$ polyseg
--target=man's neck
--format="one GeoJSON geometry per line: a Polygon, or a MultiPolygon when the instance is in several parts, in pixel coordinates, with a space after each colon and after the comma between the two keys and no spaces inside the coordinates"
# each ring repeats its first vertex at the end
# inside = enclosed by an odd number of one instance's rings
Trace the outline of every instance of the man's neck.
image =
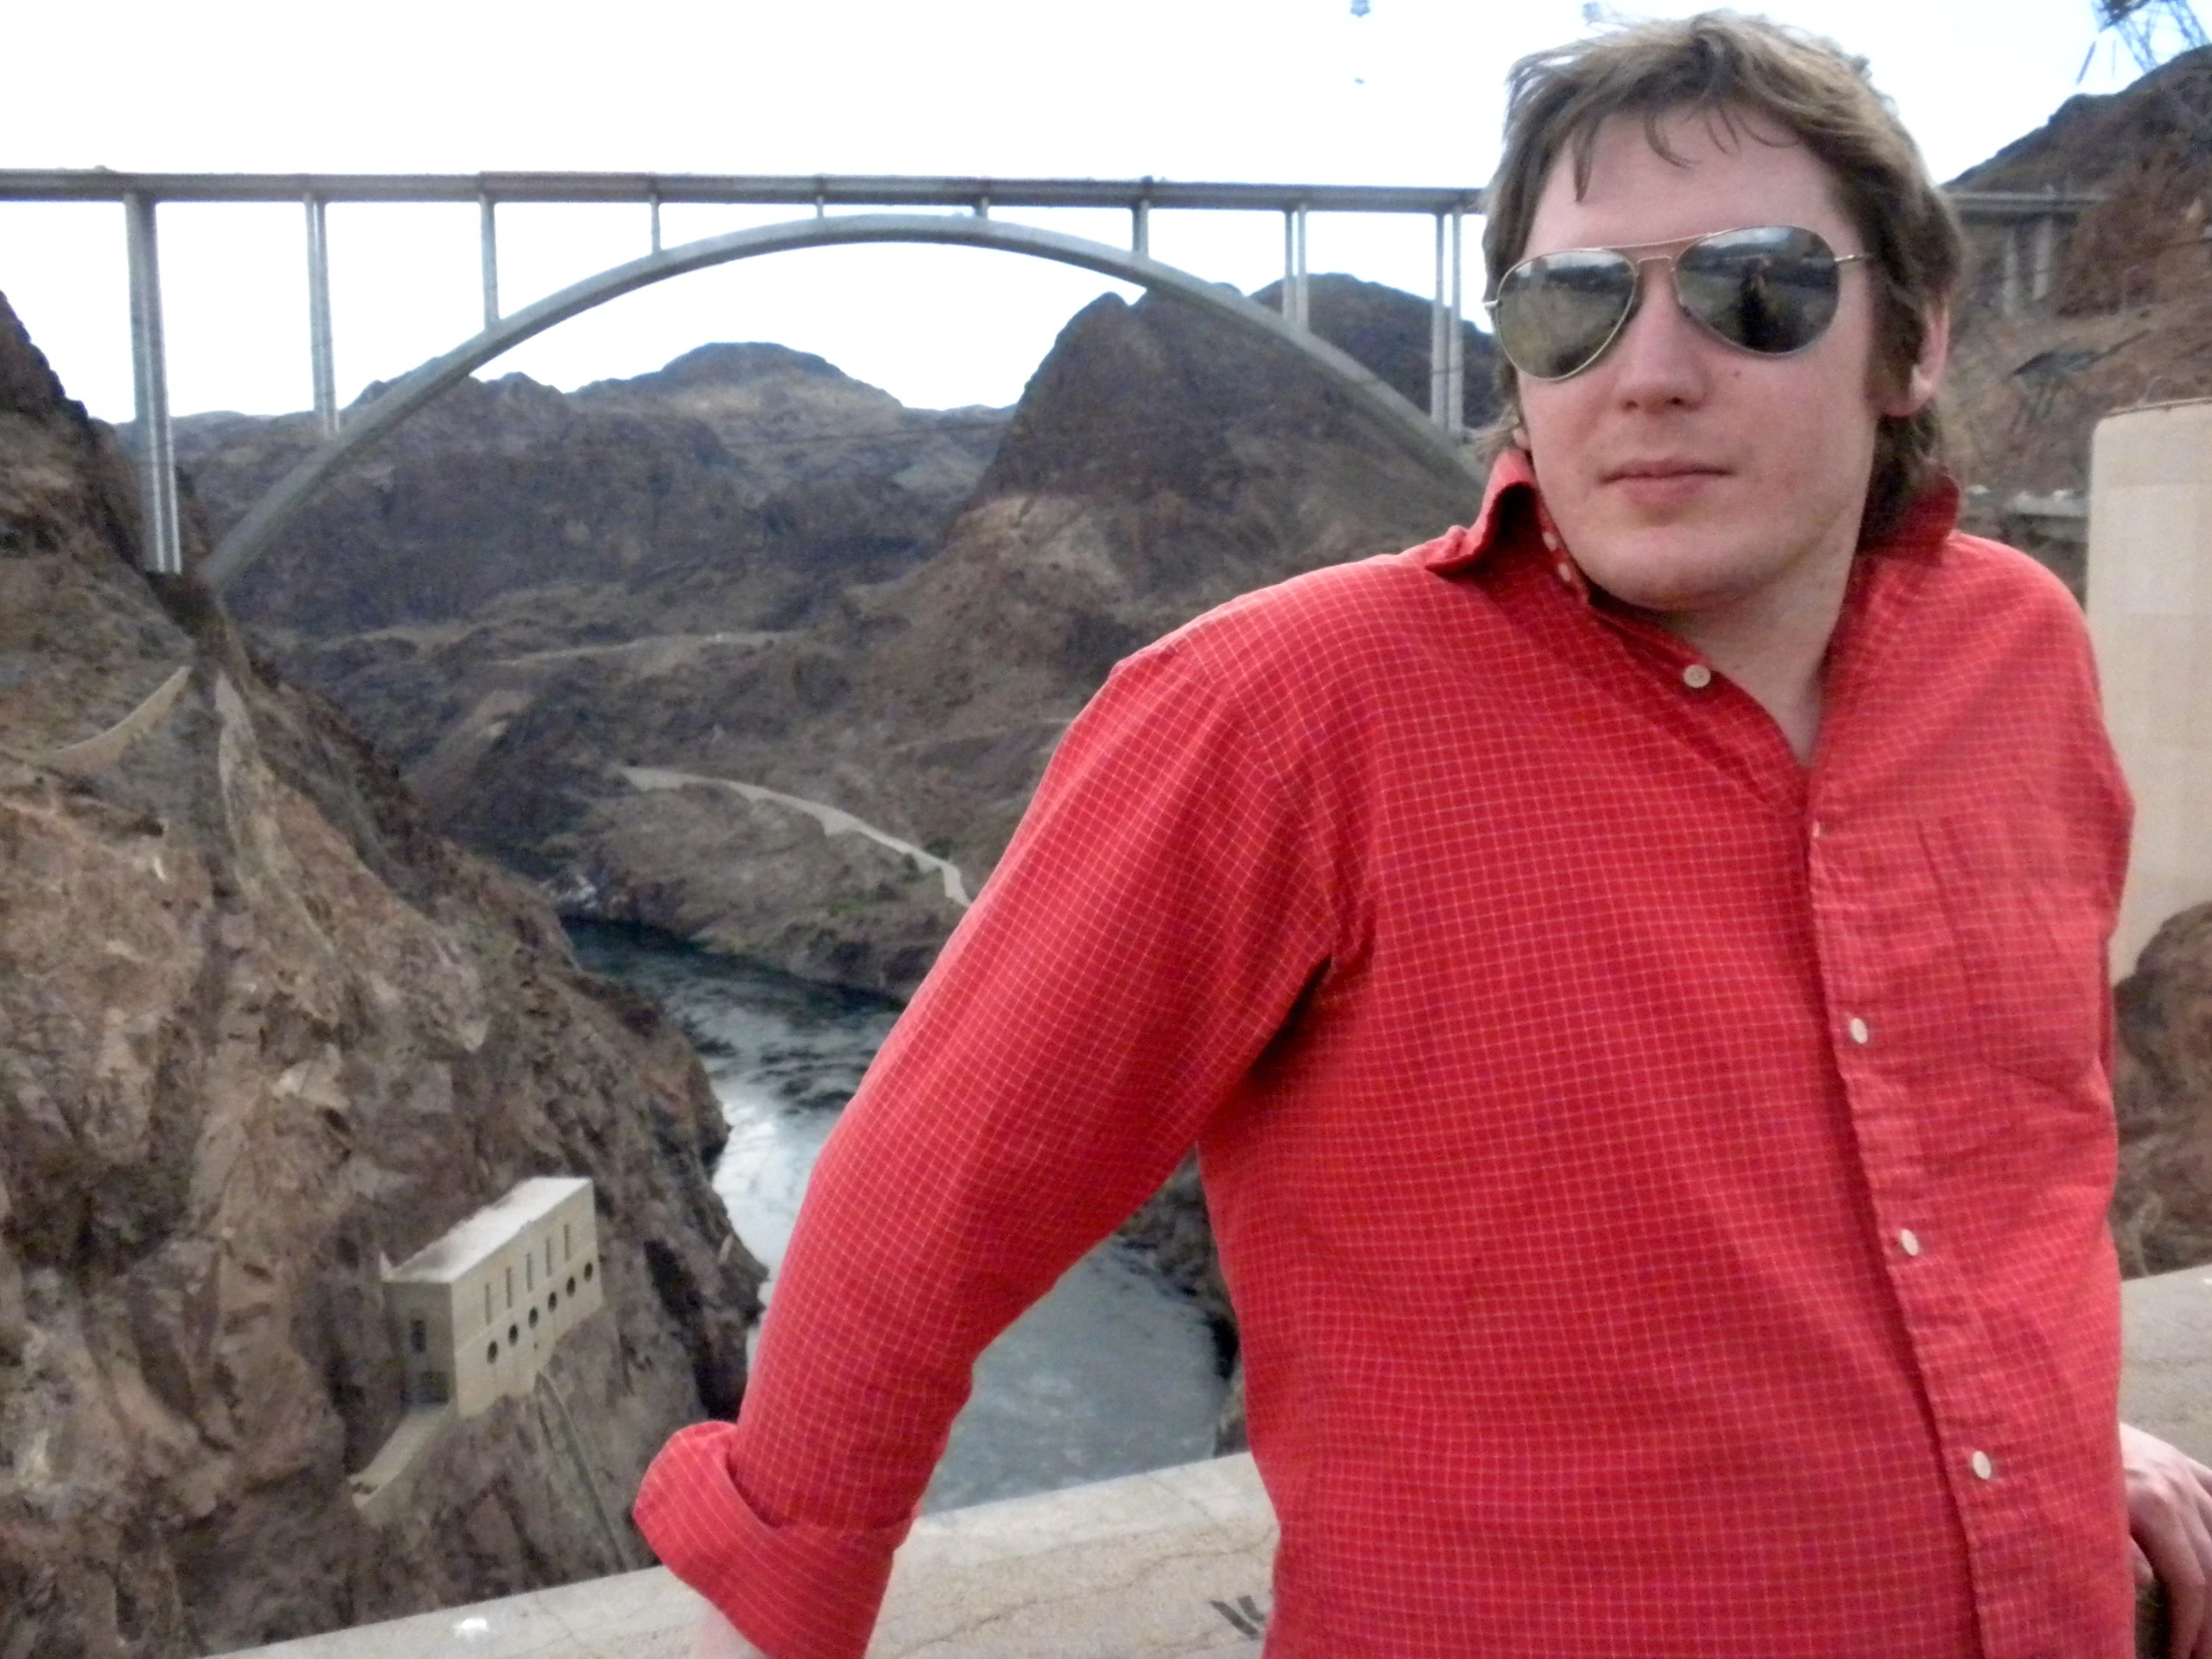
{"type": "Polygon", "coordinates": [[[1772,717],[1801,765],[1810,765],[1823,716],[1823,667],[1850,579],[1852,559],[1848,556],[1825,561],[1798,581],[1764,590],[1736,604],[1679,615],[1654,615],[1651,619],[1697,649],[1711,666],[1751,696],[1772,717]]]}

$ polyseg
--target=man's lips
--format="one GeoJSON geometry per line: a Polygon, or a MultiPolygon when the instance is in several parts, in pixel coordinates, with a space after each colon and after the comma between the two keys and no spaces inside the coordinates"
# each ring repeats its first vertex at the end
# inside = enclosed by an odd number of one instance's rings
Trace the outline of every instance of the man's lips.
{"type": "Polygon", "coordinates": [[[1670,457],[1619,463],[1600,471],[1600,481],[1605,484],[1627,480],[1656,480],[1725,475],[1727,469],[1715,463],[1685,458],[1670,457]]]}

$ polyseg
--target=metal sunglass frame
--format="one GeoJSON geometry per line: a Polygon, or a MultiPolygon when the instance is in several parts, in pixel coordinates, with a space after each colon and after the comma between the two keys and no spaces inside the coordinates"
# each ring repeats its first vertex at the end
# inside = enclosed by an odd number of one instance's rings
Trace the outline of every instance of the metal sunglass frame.
{"type": "MultiPolygon", "coordinates": [[[[1851,264],[1876,261],[1877,256],[1868,252],[1837,255],[1820,233],[1803,226],[1768,224],[1728,228],[1691,237],[1660,239],[1647,243],[1554,250],[1519,261],[1498,279],[1499,294],[1515,274],[1539,261],[1565,254],[1614,254],[1631,266],[1632,279],[1628,302],[1602,341],[1582,361],[1560,374],[1541,376],[1512,361],[1516,374],[1544,383],[1557,383],[1584,372],[1602,360],[1640,308],[1644,291],[1643,267],[1652,264],[1667,265],[1676,306],[1696,327],[1726,346],[1762,358],[1784,358],[1796,355],[1818,343],[1833,323],[1833,314],[1806,342],[1785,351],[1766,351],[1730,339],[1685,302],[1679,283],[1679,259],[1692,249],[1709,241],[1753,231],[1784,230],[1811,237],[1839,270],[1851,264]],[[1674,252],[1638,255],[1640,249],[1670,249],[1674,252]]],[[[1512,362],[1497,331],[1498,297],[1482,301],[1502,353],[1512,362]]]]}

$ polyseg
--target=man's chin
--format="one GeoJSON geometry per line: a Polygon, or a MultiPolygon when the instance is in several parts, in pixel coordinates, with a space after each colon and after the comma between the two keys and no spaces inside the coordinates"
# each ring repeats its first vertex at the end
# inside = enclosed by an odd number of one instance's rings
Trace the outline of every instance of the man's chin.
{"type": "Polygon", "coordinates": [[[1727,605],[1739,596],[1740,584],[1730,583],[1711,567],[1711,558],[1687,554],[1670,557],[1654,552],[1642,552],[1632,557],[1580,561],[1584,577],[1621,605],[1659,618],[1696,613],[1727,605]]]}

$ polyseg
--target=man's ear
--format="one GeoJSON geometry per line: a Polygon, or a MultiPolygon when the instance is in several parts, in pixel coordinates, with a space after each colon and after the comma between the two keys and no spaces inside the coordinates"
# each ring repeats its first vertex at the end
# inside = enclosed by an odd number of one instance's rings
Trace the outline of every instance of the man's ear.
{"type": "Polygon", "coordinates": [[[1885,400],[1880,411],[1885,416],[1903,418],[1917,413],[1934,398],[1942,380],[1947,364],[1950,336],[1950,307],[1947,297],[1934,302],[1928,311],[1921,352],[1909,372],[1906,384],[1885,400]]]}

